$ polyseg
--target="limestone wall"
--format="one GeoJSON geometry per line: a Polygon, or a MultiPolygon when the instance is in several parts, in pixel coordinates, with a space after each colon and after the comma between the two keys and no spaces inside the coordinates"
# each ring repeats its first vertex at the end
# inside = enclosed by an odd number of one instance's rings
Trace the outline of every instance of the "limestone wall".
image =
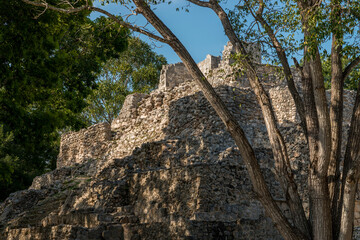
{"type": "Polygon", "coordinates": [[[133,93],[135,94],[128,95],[125,100],[123,104],[123,106],[118,116],[111,124],[111,128],[114,130],[121,127],[121,123],[122,119],[132,119],[137,117],[138,113],[137,111],[139,103],[142,99],[148,96],[147,94],[139,93],[133,93]]]}
{"type": "Polygon", "coordinates": [[[218,68],[221,60],[221,58],[219,55],[218,57],[208,54],[204,60],[202,62],[198,63],[198,65],[201,71],[206,75],[207,75],[214,69],[218,68]]]}
{"type": "Polygon", "coordinates": [[[62,135],[61,139],[60,150],[57,161],[57,168],[61,168],[67,166],[71,166],[77,163],[82,163],[90,159],[98,159],[103,157],[109,145],[109,141],[111,140],[111,129],[109,124],[105,123],[100,123],[90,127],[86,129],[81,130],[78,132],[70,132],[62,135]]]}
{"type": "MultiPolygon", "coordinates": [[[[205,59],[201,62],[198,65],[200,69],[209,79],[210,83],[216,84],[212,77],[214,72],[218,72],[225,71],[233,73],[231,65],[235,60],[231,56],[235,53],[234,48],[230,42],[224,47],[221,57],[217,56],[207,55],[205,59]]],[[[159,85],[159,89],[170,89],[181,84],[192,80],[191,76],[183,63],[176,63],[163,66],[160,77],[159,85]]],[[[253,62],[257,64],[261,64],[261,48],[259,44],[245,43],[244,44],[249,55],[253,62]]],[[[216,76],[219,74],[215,74],[216,76]]]]}
{"type": "MultiPolygon", "coordinates": [[[[69,240],[106,239],[203,239],[282,239],[256,198],[239,150],[225,127],[195,83],[190,81],[174,82],[170,78],[162,84],[174,84],[161,87],[149,94],[135,94],[127,96],[121,114],[110,124],[98,124],[77,132],[70,132],[62,136],[58,164],[56,170],[35,178],[30,189],[15,193],[0,205],[0,239],[65,239],[69,240]]],[[[240,124],[253,148],[273,197],[285,214],[289,216],[284,195],[273,173],[274,162],[265,124],[254,94],[248,86],[247,78],[242,75],[232,76],[233,68],[221,59],[209,55],[200,65],[202,71],[208,72],[208,77],[218,94],[240,124]]],[[[259,65],[258,71],[269,94],[279,123],[279,128],[285,139],[304,208],[308,210],[307,179],[308,160],[306,155],[307,147],[293,101],[278,68],[259,65]]],[[[354,96],[354,91],[344,91],[344,139],[349,126],[354,96]]],[[[176,77],[178,73],[186,79],[185,69],[178,64],[165,67],[176,77]]],[[[355,226],[360,228],[360,199],[358,196],[355,211],[355,226]]],[[[225,50],[232,51],[228,45],[225,50]]]]}
{"type": "Polygon", "coordinates": [[[164,65],[161,71],[159,83],[159,89],[170,89],[185,82],[193,80],[192,79],[192,78],[188,71],[183,63],[178,63],[174,64],[164,65]]]}

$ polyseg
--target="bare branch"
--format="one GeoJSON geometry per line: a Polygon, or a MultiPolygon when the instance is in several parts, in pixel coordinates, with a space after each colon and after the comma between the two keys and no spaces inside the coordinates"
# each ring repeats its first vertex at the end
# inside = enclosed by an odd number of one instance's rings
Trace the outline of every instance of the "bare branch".
{"type": "Polygon", "coordinates": [[[46,6],[43,11],[42,11],[37,15],[33,18],[36,19],[37,19],[46,12],[48,8],[47,5],[46,6]]]}
{"type": "Polygon", "coordinates": [[[350,74],[352,70],[360,64],[360,56],[357,57],[344,69],[343,74],[343,79],[345,80],[350,74]]]}
{"type": "Polygon", "coordinates": [[[203,7],[211,8],[212,3],[198,0],[188,0],[188,2],[190,2],[196,5],[203,7]]]}
{"type": "Polygon", "coordinates": [[[68,14],[80,12],[86,10],[99,12],[107,16],[113,20],[121,25],[130,29],[136,32],[138,32],[156,40],[165,43],[169,44],[169,40],[163,38],[139,27],[130,24],[130,23],[123,21],[114,15],[102,9],[96,7],[90,6],[87,4],[80,7],[69,9],[65,9],[57,7],[50,5],[46,2],[36,2],[28,0],[23,0],[23,2],[24,2],[31,5],[39,7],[43,7],[46,9],[48,9],[68,14]]]}
{"type": "Polygon", "coordinates": [[[39,7],[43,7],[48,9],[60,12],[65,13],[67,14],[80,12],[86,10],[90,10],[90,6],[88,5],[84,5],[80,7],[76,8],[69,9],[65,9],[57,7],[50,5],[46,2],[36,2],[28,0],[23,0],[23,2],[24,2],[31,5],[39,7]]]}
{"type": "Polygon", "coordinates": [[[156,40],[165,43],[169,44],[169,40],[163,38],[150,32],[136,26],[132,25],[129,23],[123,21],[107,11],[104,10],[96,7],[90,7],[90,10],[96,11],[102,13],[115,21],[121,25],[126,27],[134,31],[138,32],[156,40]]]}

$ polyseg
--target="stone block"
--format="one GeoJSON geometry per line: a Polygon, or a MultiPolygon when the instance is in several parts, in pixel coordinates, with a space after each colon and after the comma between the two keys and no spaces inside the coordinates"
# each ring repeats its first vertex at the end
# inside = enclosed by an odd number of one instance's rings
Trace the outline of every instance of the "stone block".
{"type": "Polygon", "coordinates": [[[208,54],[204,60],[202,62],[198,63],[198,65],[201,71],[206,75],[211,72],[211,70],[218,68],[219,64],[221,60],[221,57],[219,56],[213,56],[209,54],[208,54]]]}
{"type": "Polygon", "coordinates": [[[90,127],[86,129],[81,130],[77,132],[70,132],[62,135],[61,139],[60,150],[57,161],[57,168],[61,168],[67,166],[71,166],[78,163],[83,163],[90,159],[96,159],[102,156],[106,150],[107,146],[107,141],[111,140],[112,136],[111,131],[110,124],[106,123],[100,123],[90,127]]]}
{"type": "Polygon", "coordinates": [[[148,94],[140,93],[134,93],[132,94],[131,94],[126,97],[121,110],[118,117],[112,122],[111,126],[112,128],[116,128],[118,123],[119,123],[118,119],[123,119],[135,117],[137,116],[137,112],[138,104],[144,97],[148,96],[148,94]]]}
{"type": "Polygon", "coordinates": [[[164,65],[161,71],[161,73],[159,83],[159,89],[170,89],[185,82],[193,80],[190,74],[183,63],[176,63],[174,64],[164,65]]]}
{"type": "Polygon", "coordinates": [[[112,225],[108,227],[108,229],[102,232],[102,236],[104,239],[105,240],[123,240],[124,238],[124,232],[123,227],[119,224],[117,225],[112,225]]]}

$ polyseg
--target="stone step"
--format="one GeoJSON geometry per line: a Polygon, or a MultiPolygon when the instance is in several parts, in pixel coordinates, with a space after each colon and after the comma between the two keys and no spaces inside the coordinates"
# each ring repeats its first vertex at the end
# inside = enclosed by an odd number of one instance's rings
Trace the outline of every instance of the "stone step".
{"type": "Polygon", "coordinates": [[[139,218],[137,216],[133,215],[128,215],[124,216],[120,216],[114,217],[114,221],[121,224],[135,223],[139,223],[139,218]]]}
{"type": "Polygon", "coordinates": [[[127,206],[123,206],[117,207],[113,209],[113,213],[120,215],[122,214],[123,215],[133,215],[134,213],[134,207],[131,205],[125,205],[127,206]]]}
{"type": "Polygon", "coordinates": [[[96,240],[100,239],[107,240],[119,240],[124,239],[124,233],[122,225],[118,224],[101,225],[94,228],[87,228],[80,226],[68,224],[61,224],[63,225],[53,226],[48,228],[38,227],[28,227],[8,229],[0,235],[0,239],[29,239],[33,240],[56,239],[65,239],[88,240],[96,240]],[[56,236],[56,238],[53,237],[56,236]]]}

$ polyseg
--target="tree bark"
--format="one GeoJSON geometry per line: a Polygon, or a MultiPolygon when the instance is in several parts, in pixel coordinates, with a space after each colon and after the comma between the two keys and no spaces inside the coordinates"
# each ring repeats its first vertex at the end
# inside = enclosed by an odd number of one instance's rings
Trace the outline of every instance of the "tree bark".
{"type": "Polygon", "coordinates": [[[322,68],[319,54],[316,49],[316,55],[310,60],[311,76],[313,80],[313,85],[315,104],[317,112],[319,128],[318,135],[319,136],[317,157],[313,158],[314,161],[311,162],[309,187],[310,205],[310,213],[311,211],[310,219],[312,223],[313,231],[313,238],[316,240],[328,239],[328,240],[332,239],[332,224],[330,206],[330,201],[327,180],[327,174],[331,150],[330,121],[324,84],[324,80],[322,72],[322,68]]]}
{"type": "Polygon", "coordinates": [[[360,90],[360,84],[359,84],[353,112],[346,151],[344,161],[341,196],[340,200],[342,204],[341,209],[340,220],[341,224],[339,232],[339,240],[350,240],[352,237],[354,215],[355,199],[355,195],[360,175],[360,90]]]}
{"type": "MultiPolygon", "coordinates": [[[[323,219],[323,214],[330,218],[330,209],[328,195],[323,194],[327,188],[327,182],[326,178],[319,176],[317,172],[317,166],[313,163],[318,163],[319,151],[319,126],[315,104],[315,100],[310,67],[310,63],[306,60],[305,60],[302,73],[303,85],[304,101],[308,131],[308,144],[310,159],[308,183],[310,206],[310,215],[313,239],[332,239],[323,229],[318,229],[328,224],[323,219]],[[320,214],[320,216],[314,216],[314,214],[320,214]],[[327,201],[327,205],[323,203],[327,201]]],[[[330,232],[331,226],[325,230],[330,232]]]]}
{"type": "Polygon", "coordinates": [[[341,53],[341,47],[337,38],[334,34],[332,40],[331,65],[331,97],[330,108],[331,130],[331,137],[332,143],[330,160],[328,172],[328,177],[329,193],[331,202],[332,210],[333,234],[335,239],[338,235],[338,231],[340,224],[337,219],[338,210],[338,204],[340,189],[340,173],[341,151],[342,130],[343,110],[343,89],[344,81],[342,73],[341,53]]]}
{"type": "MultiPolygon", "coordinates": [[[[327,175],[331,151],[331,138],[330,119],[324,84],[324,80],[321,61],[317,43],[314,43],[309,46],[305,45],[304,54],[305,61],[307,61],[307,74],[310,70],[310,76],[312,80],[312,84],[314,100],[313,104],[316,106],[316,118],[312,115],[313,121],[317,121],[318,129],[314,128],[311,137],[309,126],[308,127],[309,140],[308,143],[310,156],[309,181],[308,185],[310,205],[310,220],[312,228],[312,236],[314,240],[332,240],[332,222],[329,193],[327,181],[327,175]]],[[[309,24],[309,20],[313,14],[317,11],[318,6],[316,1],[310,1],[302,0],[297,2],[300,12],[304,35],[304,43],[308,40],[311,35],[309,24]]]]}
{"type": "Polygon", "coordinates": [[[290,92],[295,103],[296,109],[299,115],[301,124],[306,137],[307,135],[307,131],[305,115],[304,104],[301,98],[299,93],[296,88],[294,81],[293,75],[284,49],[281,44],[278,40],[273,30],[270,26],[265,20],[262,15],[264,4],[262,0],[261,0],[259,4],[259,8],[254,17],[262,26],[271,40],[273,47],[275,50],[283,68],[284,74],[287,81],[287,85],[290,92]]]}
{"type": "Polygon", "coordinates": [[[314,239],[332,239],[332,224],[330,199],[327,181],[327,175],[331,151],[331,136],[330,119],[324,83],[324,79],[322,71],[322,66],[318,49],[316,49],[315,55],[311,61],[310,67],[311,66],[314,89],[314,93],[319,125],[319,143],[318,162],[316,163],[316,171],[310,171],[311,177],[315,184],[319,184],[318,186],[310,185],[310,186],[314,191],[314,195],[310,194],[313,208],[313,232],[318,233],[314,239]]]}

